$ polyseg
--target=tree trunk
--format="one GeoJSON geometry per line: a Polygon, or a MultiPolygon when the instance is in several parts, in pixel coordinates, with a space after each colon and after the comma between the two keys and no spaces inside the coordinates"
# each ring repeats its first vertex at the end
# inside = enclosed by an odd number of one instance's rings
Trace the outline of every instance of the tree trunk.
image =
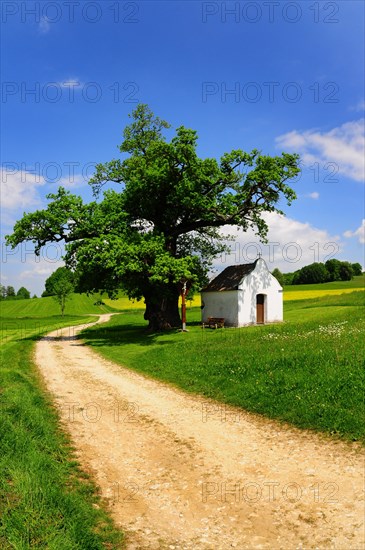
{"type": "Polygon", "coordinates": [[[151,331],[162,331],[174,328],[181,328],[181,322],[178,305],[179,295],[177,287],[175,284],[171,284],[158,288],[152,288],[149,292],[145,294],[145,298],[146,308],[144,318],[149,321],[148,329],[151,331]]]}

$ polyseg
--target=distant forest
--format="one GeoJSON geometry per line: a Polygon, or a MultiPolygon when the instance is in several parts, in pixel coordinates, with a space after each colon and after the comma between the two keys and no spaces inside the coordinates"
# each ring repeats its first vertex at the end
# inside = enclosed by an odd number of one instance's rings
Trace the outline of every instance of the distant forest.
{"type": "MultiPolygon", "coordinates": [[[[7,300],[26,299],[30,299],[30,293],[25,287],[21,287],[16,293],[13,286],[8,286],[0,285],[0,300],[7,300]]],[[[32,298],[36,298],[35,294],[32,298]]]]}
{"type": "Polygon", "coordinates": [[[362,267],[360,263],[352,263],[335,259],[331,259],[323,263],[318,263],[316,262],[306,266],[294,272],[284,274],[278,269],[274,269],[272,273],[281,285],[315,284],[336,281],[346,281],[350,280],[355,276],[362,274],[362,267]]]}

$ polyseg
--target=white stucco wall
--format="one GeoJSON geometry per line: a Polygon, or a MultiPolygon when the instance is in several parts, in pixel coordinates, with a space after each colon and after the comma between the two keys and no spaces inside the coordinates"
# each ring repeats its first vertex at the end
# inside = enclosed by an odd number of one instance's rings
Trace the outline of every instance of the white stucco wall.
{"type": "Polygon", "coordinates": [[[237,326],[238,322],[238,302],[239,304],[238,295],[241,293],[237,291],[226,291],[224,292],[202,292],[201,295],[202,303],[204,306],[202,309],[202,323],[207,322],[208,317],[221,317],[225,318],[225,326],[237,326]]]}
{"type": "Polygon", "coordinates": [[[226,326],[243,326],[249,324],[255,324],[257,319],[256,298],[259,293],[265,296],[264,302],[265,322],[277,322],[283,320],[283,298],[282,287],[269,271],[265,262],[263,259],[258,259],[254,271],[245,277],[239,287],[238,291],[228,291],[202,292],[201,296],[204,307],[202,310],[202,322],[207,322],[208,317],[224,317],[226,326]]]}
{"type": "Polygon", "coordinates": [[[264,312],[265,310],[265,322],[275,322],[283,320],[283,297],[282,288],[275,277],[271,275],[263,259],[259,259],[253,272],[246,276],[239,288],[242,289],[241,300],[239,305],[238,326],[242,326],[248,323],[256,323],[256,298],[258,294],[263,294],[265,297],[264,312]]]}

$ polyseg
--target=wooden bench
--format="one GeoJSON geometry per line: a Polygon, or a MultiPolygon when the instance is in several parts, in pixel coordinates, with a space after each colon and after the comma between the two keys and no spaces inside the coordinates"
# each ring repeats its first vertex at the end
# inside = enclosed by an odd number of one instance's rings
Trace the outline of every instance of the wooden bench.
{"type": "Polygon", "coordinates": [[[208,317],[208,319],[207,323],[203,323],[203,328],[205,328],[205,326],[215,329],[220,328],[224,328],[224,326],[225,318],[222,318],[208,317]]]}

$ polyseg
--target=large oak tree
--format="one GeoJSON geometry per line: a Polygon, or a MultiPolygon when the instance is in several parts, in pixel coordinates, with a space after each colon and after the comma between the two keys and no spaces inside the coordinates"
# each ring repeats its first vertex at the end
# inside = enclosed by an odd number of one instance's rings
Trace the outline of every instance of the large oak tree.
{"type": "Polygon", "coordinates": [[[111,296],[121,287],[131,298],[144,299],[146,306],[145,316],[152,331],[180,326],[178,307],[179,286],[185,279],[196,285],[203,281],[214,257],[225,248],[218,229],[228,225],[254,229],[261,239],[265,239],[268,228],[262,216],[266,212],[279,212],[278,203],[283,197],[289,205],[296,195],[287,182],[298,174],[299,155],[283,153],[277,157],[264,156],[257,149],[248,153],[238,149],[224,154],[219,161],[212,158],[199,158],[196,151],[198,133],[182,126],[176,129],[175,136],[168,142],[165,136],[169,124],[155,116],[145,104],[139,104],[131,116],[133,121],[124,129],[124,139],[120,147],[123,158],[97,165],[90,183],[94,191],[95,200],[87,204],[61,187],[56,194],[49,195],[50,203],[46,209],[27,214],[15,225],[13,234],[7,237],[8,244],[15,246],[24,241],[34,241],[36,253],[49,242],[66,241],[66,265],[77,272],[80,291],[107,291],[111,296]],[[120,193],[110,189],[100,195],[102,188],[111,181],[120,184],[120,193]]]}

